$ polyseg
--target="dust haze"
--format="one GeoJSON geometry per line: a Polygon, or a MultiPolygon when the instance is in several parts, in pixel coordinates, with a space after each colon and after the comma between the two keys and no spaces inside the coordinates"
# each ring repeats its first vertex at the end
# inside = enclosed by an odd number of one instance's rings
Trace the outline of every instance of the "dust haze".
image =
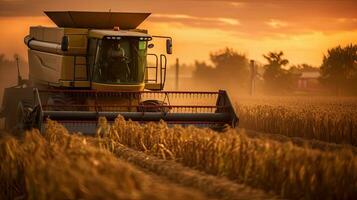
{"type": "MultiPolygon", "coordinates": [[[[12,58],[8,58],[3,55],[5,54],[0,54],[0,102],[2,102],[3,93],[5,88],[10,87],[16,86],[17,84],[17,76],[18,74],[17,69],[17,65],[15,57],[18,55],[14,55],[12,58]]],[[[20,73],[23,79],[28,79],[28,66],[27,62],[25,58],[19,57],[19,61],[20,73]]]]}

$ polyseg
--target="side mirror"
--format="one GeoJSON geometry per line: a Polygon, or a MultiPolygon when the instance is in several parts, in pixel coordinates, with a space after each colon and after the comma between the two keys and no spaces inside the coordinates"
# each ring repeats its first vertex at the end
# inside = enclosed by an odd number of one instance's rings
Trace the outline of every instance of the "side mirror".
{"type": "Polygon", "coordinates": [[[170,38],[171,39],[167,39],[166,42],[166,53],[168,54],[172,54],[172,39],[170,38]]]}
{"type": "Polygon", "coordinates": [[[68,51],[69,45],[69,40],[68,36],[64,36],[62,37],[61,46],[61,50],[64,51],[68,51]]]}
{"type": "Polygon", "coordinates": [[[154,44],[152,43],[150,44],[148,44],[148,48],[150,49],[154,47],[154,44]]]}

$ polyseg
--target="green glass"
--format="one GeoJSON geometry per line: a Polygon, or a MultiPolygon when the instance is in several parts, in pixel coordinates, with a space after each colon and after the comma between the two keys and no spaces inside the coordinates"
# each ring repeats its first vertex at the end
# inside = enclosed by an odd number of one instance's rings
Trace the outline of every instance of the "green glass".
{"type": "Polygon", "coordinates": [[[107,39],[99,40],[97,46],[95,62],[93,72],[93,81],[96,82],[110,84],[121,84],[125,85],[132,84],[140,84],[144,82],[146,64],[147,64],[146,56],[147,54],[147,41],[139,41],[139,39],[134,37],[127,37],[119,40],[113,39],[107,39]]]}

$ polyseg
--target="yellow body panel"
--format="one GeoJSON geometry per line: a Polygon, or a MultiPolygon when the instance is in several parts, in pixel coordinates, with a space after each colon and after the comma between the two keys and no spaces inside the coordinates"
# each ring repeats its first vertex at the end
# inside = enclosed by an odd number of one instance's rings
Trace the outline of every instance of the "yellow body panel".
{"type": "Polygon", "coordinates": [[[110,90],[127,91],[140,91],[144,90],[145,87],[145,83],[140,84],[136,85],[127,85],[109,84],[104,84],[100,83],[92,82],[92,89],[99,90],[110,90]]]}
{"type": "Polygon", "coordinates": [[[29,49],[28,51],[29,61],[29,72],[31,79],[40,81],[41,82],[45,82],[51,84],[59,84],[59,81],[63,80],[64,81],[70,81],[75,80],[82,81],[87,80],[86,62],[86,58],[82,56],[69,56],[43,52],[29,49]]]}
{"type": "Polygon", "coordinates": [[[152,90],[162,90],[162,88],[161,84],[157,83],[145,83],[145,89],[152,90]]]}

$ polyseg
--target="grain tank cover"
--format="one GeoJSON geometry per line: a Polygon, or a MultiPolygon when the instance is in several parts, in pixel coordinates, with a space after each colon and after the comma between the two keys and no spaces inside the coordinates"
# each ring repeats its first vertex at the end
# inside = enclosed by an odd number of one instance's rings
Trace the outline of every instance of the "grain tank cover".
{"type": "Polygon", "coordinates": [[[114,27],[118,26],[122,29],[126,30],[127,29],[134,29],[138,27],[151,13],[135,13],[113,12],[100,12],[78,11],[45,11],[45,13],[58,27],[71,28],[80,28],[103,29],[111,29],[114,27]]]}

